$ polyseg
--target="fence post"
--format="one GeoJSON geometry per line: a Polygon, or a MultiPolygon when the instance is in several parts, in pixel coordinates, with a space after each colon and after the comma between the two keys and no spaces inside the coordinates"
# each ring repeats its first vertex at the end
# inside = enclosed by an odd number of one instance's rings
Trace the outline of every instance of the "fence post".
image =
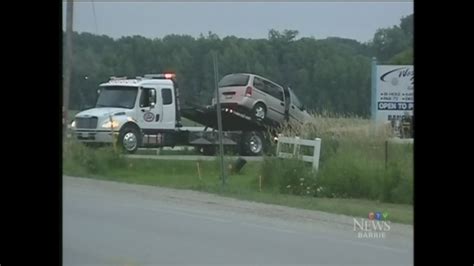
{"type": "Polygon", "coordinates": [[[321,145],[321,139],[319,138],[315,138],[315,142],[313,154],[313,169],[316,171],[318,171],[319,167],[320,151],[321,145]]]}
{"type": "Polygon", "coordinates": [[[279,146],[281,145],[280,142],[280,137],[283,137],[283,135],[278,135],[277,144],[276,152],[276,156],[279,157],[281,147],[279,146]]]}
{"type": "Polygon", "coordinates": [[[301,139],[297,136],[296,138],[295,136],[295,140],[296,140],[294,145],[293,156],[297,158],[299,157],[298,152],[297,154],[299,147],[299,139],[301,139]]]}

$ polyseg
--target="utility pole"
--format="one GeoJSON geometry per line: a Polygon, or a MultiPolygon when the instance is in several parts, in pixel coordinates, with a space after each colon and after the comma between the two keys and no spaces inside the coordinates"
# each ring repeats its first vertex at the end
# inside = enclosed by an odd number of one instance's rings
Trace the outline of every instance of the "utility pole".
{"type": "Polygon", "coordinates": [[[377,105],[376,107],[377,97],[376,93],[377,89],[377,61],[375,57],[372,58],[371,67],[371,105],[370,109],[371,117],[371,133],[374,137],[375,136],[377,132],[377,116],[376,118],[377,110],[377,105]]]}
{"type": "Polygon", "coordinates": [[[66,17],[66,44],[65,49],[63,53],[63,62],[64,66],[63,71],[64,69],[63,76],[63,139],[67,133],[69,101],[70,82],[71,78],[72,60],[72,40],[73,18],[73,0],[67,0],[66,17]]]}
{"type": "Polygon", "coordinates": [[[376,116],[377,108],[376,104],[377,100],[376,90],[377,86],[377,61],[375,57],[372,58],[371,67],[371,118],[374,123],[376,122],[376,116]]]}
{"type": "Polygon", "coordinates": [[[224,162],[224,151],[223,147],[222,126],[221,108],[220,101],[220,96],[218,84],[218,71],[217,56],[217,52],[213,52],[214,74],[215,81],[216,95],[216,106],[218,129],[219,150],[220,162],[222,185],[225,185],[226,181],[224,162]]]}

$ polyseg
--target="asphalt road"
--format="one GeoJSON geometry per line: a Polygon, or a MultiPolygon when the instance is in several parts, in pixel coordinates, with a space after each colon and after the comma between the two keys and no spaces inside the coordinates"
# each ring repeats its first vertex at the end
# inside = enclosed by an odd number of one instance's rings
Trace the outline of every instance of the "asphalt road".
{"type": "Polygon", "coordinates": [[[237,200],[193,191],[178,190],[68,177],[63,177],[63,265],[265,265],[413,265],[413,243],[412,227],[393,224],[392,229],[384,239],[358,239],[352,225],[340,221],[351,218],[318,212],[237,200]]]}

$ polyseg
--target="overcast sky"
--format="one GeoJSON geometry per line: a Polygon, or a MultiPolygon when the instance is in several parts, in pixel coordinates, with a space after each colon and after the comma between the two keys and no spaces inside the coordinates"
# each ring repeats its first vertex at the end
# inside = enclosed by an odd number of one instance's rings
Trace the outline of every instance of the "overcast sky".
{"type": "MultiPolygon", "coordinates": [[[[299,37],[313,37],[320,39],[332,36],[355,39],[362,42],[370,41],[377,29],[398,25],[402,17],[413,13],[413,2],[360,2],[356,3],[342,2],[331,3],[315,2],[298,3],[282,2],[267,3],[263,2],[219,3],[166,3],[140,2],[136,3],[110,2],[80,2],[74,1],[74,31],[89,32],[96,34],[104,34],[114,38],[124,36],[139,35],[151,38],[161,38],[169,34],[185,34],[198,37],[201,32],[206,36],[208,31],[218,34],[220,38],[231,35],[246,38],[267,38],[269,29],[282,30],[286,29],[299,30],[299,37]]],[[[63,28],[65,28],[65,3],[63,3],[63,28]]]]}

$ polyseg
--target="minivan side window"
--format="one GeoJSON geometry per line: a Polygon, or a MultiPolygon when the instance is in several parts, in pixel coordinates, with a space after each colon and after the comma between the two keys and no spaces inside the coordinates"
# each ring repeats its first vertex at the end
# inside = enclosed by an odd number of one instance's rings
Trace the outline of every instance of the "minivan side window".
{"type": "Polygon", "coordinates": [[[263,84],[263,80],[257,77],[254,77],[253,85],[256,89],[266,92],[264,82],[263,84]]]}
{"type": "Polygon", "coordinates": [[[266,81],[264,81],[266,90],[265,91],[272,96],[280,100],[281,101],[283,101],[283,90],[278,86],[270,82],[266,81]]]}
{"type": "Polygon", "coordinates": [[[283,89],[280,87],[274,84],[273,85],[273,89],[275,96],[273,97],[275,97],[281,101],[285,100],[284,99],[283,93],[283,89]]]}

